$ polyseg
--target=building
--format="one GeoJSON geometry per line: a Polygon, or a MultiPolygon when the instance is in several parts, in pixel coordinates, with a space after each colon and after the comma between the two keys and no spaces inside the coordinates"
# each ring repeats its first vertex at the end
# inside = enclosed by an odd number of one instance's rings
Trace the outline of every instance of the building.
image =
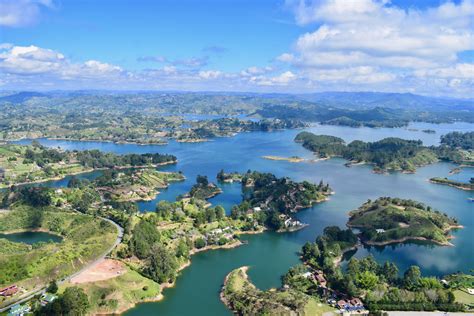
{"type": "Polygon", "coordinates": [[[30,306],[25,304],[25,305],[16,304],[12,306],[8,314],[8,316],[21,316],[27,314],[25,313],[29,313],[31,309],[30,306]]]}
{"type": "Polygon", "coordinates": [[[376,231],[378,234],[383,233],[385,233],[385,230],[383,229],[376,229],[376,231]]]}
{"type": "Polygon", "coordinates": [[[326,287],[327,283],[327,282],[322,274],[315,274],[315,278],[317,282],[318,282],[321,287],[326,287]]]}
{"type": "Polygon", "coordinates": [[[306,273],[302,273],[301,276],[308,279],[308,278],[312,277],[312,273],[310,272],[304,272],[306,273]]]}
{"type": "Polygon", "coordinates": [[[0,296],[5,296],[3,297],[11,296],[17,293],[19,289],[18,288],[16,285],[14,285],[1,289],[0,290],[0,296]]]}
{"type": "Polygon", "coordinates": [[[42,295],[40,301],[42,306],[44,306],[53,302],[57,297],[58,296],[48,293],[46,293],[42,295]]]}

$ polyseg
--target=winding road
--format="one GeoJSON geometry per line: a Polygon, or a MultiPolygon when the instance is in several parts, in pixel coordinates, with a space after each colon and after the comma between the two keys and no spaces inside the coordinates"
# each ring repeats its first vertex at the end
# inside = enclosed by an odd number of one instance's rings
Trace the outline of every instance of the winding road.
{"type": "MultiPolygon", "coordinates": [[[[111,253],[114,248],[121,243],[123,236],[123,228],[113,221],[109,219],[102,217],[97,217],[110,223],[117,228],[118,234],[116,239],[112,246],[99,257],[95,260],[89,263],[76,272],[57,282],[59,285],[70,280],[74,277],[96,264],[102,260],[111,253]]],[[[16,304],[20,304],[30,300],[35,296],[45,293],[47,286],[42,287],[42,288],[34,290],[30,292],[26,293],[19,297],[19,299],[14,302],[12,302],[5,306],[0,308],[0,313],[6,311],[16,304]]]]}

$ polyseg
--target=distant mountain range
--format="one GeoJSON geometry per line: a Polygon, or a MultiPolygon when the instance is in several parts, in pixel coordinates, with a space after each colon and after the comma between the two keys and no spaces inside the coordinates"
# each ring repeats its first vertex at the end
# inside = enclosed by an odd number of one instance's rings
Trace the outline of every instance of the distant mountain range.
{"type": "Polygon", "coordinates": [[[279,100],[304,101],[310,103],[314,106],[332,107],[341,109],[364,110],[378,108],[400,109],[424,111],[447,111],[452,110],[461,111],[465,110],[470,111],[474,111],[474,99],[461,99],[423,96],[410,93],[357,92],[327,92],[303,94],[290,94],[268,93],[264,94],[254,93],[230,92],[190,92],[168,91],[113,91],[91,90],[61,91],[42,92],[23,91],[19,92],[4,92],[0,98],[0,102],[21,103],[35,97],[72,97],[92,95],[104,96],[107,95],[134,95],[132,94],[161,95],[165,94],[174,95],[180,95],[187,94],[207,96],[233,96],[245,98],[246,96],[254,99],[279,100]]]}
{"type": "Polygon", "coordinates": [[[321,105],[331,106],[339,108],[358,109],[367,109],[379,107],[396,109],[394,108],[399,108],[413,110],[474,110],[474,100],[464,99],[444,98],[423,96],[410,93],[392,93],[370,92],[321,92],[323,93],[303,94],[295,95],[296,98],[307,101],[317,103],[321,105]]]}

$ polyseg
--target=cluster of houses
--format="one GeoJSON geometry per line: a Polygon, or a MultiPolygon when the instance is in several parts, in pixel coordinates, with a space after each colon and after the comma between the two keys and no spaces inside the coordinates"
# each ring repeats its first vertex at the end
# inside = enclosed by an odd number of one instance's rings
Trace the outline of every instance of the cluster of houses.
{"type": "Polygon", "coordinates": [[[207,244],[213,244],[217,243],[218,240],[223,237],[228,240],[232,240],[234,237],[233,231],[231,227],[229,226],[228,226],[224,228],[217,228],[210,231],[205,235],[207,244]]]}
{"type": "Polygon", "coordinates": [[[313,272],[307,272],[301,275],[306,278],[314,280],[318,286],[323,292],[325,296],[330,297],[327,301],[328,304],[339,309],[342,314],[368,314],[368,310],[366,310],[361,299],[356,297],[352,298],[348,298],[341,294],[327,287],[327,281],[322,270],[316,270],[313,272]]]}
{"type": "MultiPolygon", "coordinates": [[[[7,315],[10,316],[22,316],[28,314],[30,314],[32,309],[30,303],[27,303],[23,304],[16,304],[11,307],[7,315]]],[[[57,296],[53,294],[49,293],[43,293],[39,299],[39,302],[41,306],[45,306],[51,303],[58,298],[57,297],[57,296]]]]}

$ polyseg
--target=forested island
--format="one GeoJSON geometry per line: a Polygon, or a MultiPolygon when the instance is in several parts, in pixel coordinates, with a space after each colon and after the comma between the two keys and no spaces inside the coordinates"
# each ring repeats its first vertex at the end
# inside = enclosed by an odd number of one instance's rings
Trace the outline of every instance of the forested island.
{"type": "Polygon", "coordinates": [[[263,173],[249,170],[241,176],[241,183],[244,199],[242,203],[232,208],[231,215],[234,218],[239,218],[252,217],[259,223],[263,224],[269,228],[279,231],[295,230],[304,227],[304,224],[293,218],[292,214],[302,209],[310,207],[315,203],[326,201],[333,192],[329,185],[322,182],[316,185],[306,181],[300,182],[295,182],[287,178],[278,178],[274,175],[270,173],[263,173]]]}
{"type": "Polygon", "coordinates": [[[112,153],[104,153],[97,150],[75,151],[66,151],[59,149],[44,147],[35,141],[30,145],[26,146],[20,145],[6,144],[0,145],[0,188],[21,184],[42,182],[56,179],[60,179],[68,175],[73,175],[99,169],[109,169],[114,168],[118,169],[152,167],[168,164],[173,164],[177,162],[176,156],[156,153],[152,154],[133,154],[119,155],[112,153]]]}
{"type": "Polygon", "coordinates": [[[341,157],[349,160],[348,166],[354,164],[367,163],[374,164],[374,172],[384,172],[390,170],[408,172],[415,172],[416,168],[442,160],[450,161],[461,164],[471,165],[474,161],[474,147],[472,140],[474,132],[460,133],[452,133],[445,135],[441,140],[441,145],[437,147],[429,147],[423,146],[422,142],[418,140],[406,140],[398,138],[387,138],[374,142],[365,142],[356,140],[346,144],[342,138],[326,135],[318,135],[308,132],[300,132],[295,138],[295,142],[302,143],[303,147],[313,152],[322,158],[341,157]],[[459,142],[463,146],[458,146],[459,142]]]}
{"type": "Polygon", "coordinates": [[[397,198],[381,197],[374,201],[369,200],[356,210],[349,212],[350,217],[347,226],[357,228],[361,231],[360,236],[363,243],[370,245],[384,245],[412,240],[422,240],[435,243],[441,245],[452,245],[449,241],[448,233],[452,229],[461,227],[455,218],[448,217],[446,213],[442,213],[423,204],[412,200],[406,200],[397,198]]]}

